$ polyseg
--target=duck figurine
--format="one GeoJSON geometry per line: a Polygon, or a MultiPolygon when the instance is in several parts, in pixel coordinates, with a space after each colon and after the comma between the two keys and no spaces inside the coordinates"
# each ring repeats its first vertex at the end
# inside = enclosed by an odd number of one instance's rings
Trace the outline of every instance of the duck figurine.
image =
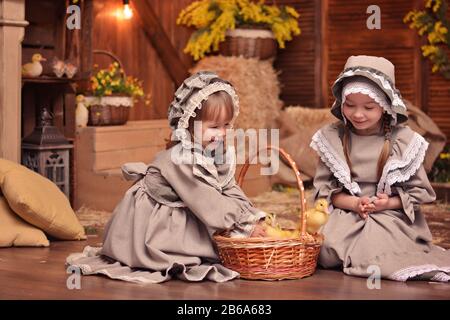
{"type": "Polygon", "coordinates": [[[75,112],[76,120],[76,126],[79,127],[86,127],[88,122],[89,114],[89,112],[84,102],[85,102],[84,96],[80,94],[81,95],[77,95],[76,100],[77,105],[76,108],[75,112]]]}
{"type": "Polygon", "coordinates": [[[317,234],[318,230],[327,222],[329,217],[328,208],[328,201],[324,198],[316,200],[315,207],[310,209],[305,212],[306,216],[306,230],[309,234],[314,235],[312,234],[317,234]]]}
{"type": "Polygon", "coordinates": [[[32,63],[27,63],[22,66],[22,76],[27,77],[38,77],[42,74],[43,70],[43,65],[42,67],[41,61],[46,61],[46,60],[41,54],[37,53],[32,55],[32,63]]]}

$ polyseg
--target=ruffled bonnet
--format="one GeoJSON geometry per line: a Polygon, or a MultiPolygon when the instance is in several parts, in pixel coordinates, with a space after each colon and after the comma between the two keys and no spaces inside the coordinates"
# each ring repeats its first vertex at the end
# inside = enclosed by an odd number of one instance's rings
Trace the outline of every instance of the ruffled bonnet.
{"type": "Polygon", "coordinates": [[[211,185],[220,191],[233,179],[236,166],[236,160],[235,151],[233,146],[227,146],[225,152],[225,162],[221,168],[221,174],[218,170],[213,157],[205,156],[201,146],[195,144],[189,132],[189,120],[197,116],[196,110],[201,109],[204,101],[211,95],[219,91],[223,91],[229,94],[233,102],[233,117],[230,123],[234,122],[239,113],[239,100],[234,88],[228,81],[221,79],[218,75],[213,72],[207,71],[201,71],[194,74],[185,80],[176,91],[174,99],[170,105],[168,111],[168,116],[169,124],[173,131],[172,132],[171,141],[179,141],[181,142],[172,149],[172,160],[179,164],[193,164],[193,174],[211,185]]]}
{"type": "Polygon", "coordinates": [[[234,122],[239,113],[239,100],[234,88],[229,82],[220,78],[216,73],[208,71],[201,71],[194,74],[185,80],[176,91],[174,99],[170,105],[168,111],[168,116],[169,124],[173,131],[172,138],[173,141],[181,141],[183,147],[188,148],[192,147],[192,142],[189,136],[188,130],[190,118],[195,118],[196,114],[196,110],[202,108],[202,103],[212,94],[220,91],[224,91],[230,95],[232,99],[234,108],[232,123],[234,122]]]}
{"type": "Polygon", "coordinates": [[[389,100],[387,104],[383,103],[380,104],[391,117],[391,125],[395,125],[406,122],[408,118],[406,105],[403,100],[399,90],[395,86],[395,67],[390,61],[382,57],[368,56],[361,55],[359,56],[353,56],[349,57],[342,72],[332,86],[332,92],[335,98],[331,111],[333,115],[339,119],[344,121],[341,109],[343,100],[342,95],[342,91],[345,85],[351,81],[358,81],[364,83],[372,84],[382,90],[389,100]]]}

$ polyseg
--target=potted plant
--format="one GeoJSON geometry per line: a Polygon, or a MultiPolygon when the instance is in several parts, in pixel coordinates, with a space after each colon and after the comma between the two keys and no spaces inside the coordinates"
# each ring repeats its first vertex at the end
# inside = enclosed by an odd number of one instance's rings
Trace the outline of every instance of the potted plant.
{"type": "Polygon", "coordinates": [[[212,51],[218,51],[225,55],[242,55],[246,57],[256,57],[263,59],[274,57],[276,53],[277,45],[281,48],[285,48],[285,42],[292,40],[293,36],[301,34],[298,22],[299,13],[292,7],[288,6],[266,5],[263,0],[256,2],[249,0],[203,0],[194,2],[180,12],[176,23],[198,29],[191,36],[183,52],[193,55],[194,60],[198,60],[212,51]]]}
{"type": "Polygon", "coordinates": [[[144,97],[144,93],[141,81],[130,76],[126,76],[123,70],[118,62],[114,62],[106,69],[101,69],[94,75],[90,79],[90,88],[92,95],[86,96],[84,101],[89,110],[89,120],[88,125],[94,126],[113,125],[120,125],[125,124],[128,120],[130,108],[134,105],[135,99],[144,97]]]}

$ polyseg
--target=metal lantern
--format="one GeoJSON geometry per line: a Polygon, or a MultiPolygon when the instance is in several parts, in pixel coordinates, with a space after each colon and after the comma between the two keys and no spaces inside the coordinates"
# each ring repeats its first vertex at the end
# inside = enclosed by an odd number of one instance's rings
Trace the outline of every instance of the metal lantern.
{"type": "Polygon", "coordinates": [[[22,164],[32,170],[46,177],[57,185],[62,190],[69,199],[70,193],[70,158],[69,153],[73,146],[52,123],[53,117],[47,109],[43,108],[41,113],[39,125],[34,130],[31,134],[22,140],[22,164]]]}

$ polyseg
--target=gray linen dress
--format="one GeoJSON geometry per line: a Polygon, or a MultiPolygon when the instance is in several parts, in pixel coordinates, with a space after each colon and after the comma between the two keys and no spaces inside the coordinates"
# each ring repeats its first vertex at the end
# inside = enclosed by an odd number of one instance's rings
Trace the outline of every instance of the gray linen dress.
{"type": "Polygon", "coordinates": [[[189,281],[199,281],[205,279],[218,282],[223,282],[238,277],[238,273],[228,269],[220,264],[212,236],[216,231],[231,230],[232,236],[249,236],[256,222],[266,214],[255,208],[236,183],[234,178],[235,164],[210,164],[201,166],[196,164],[177,164],[172,161],[171,154],[173,148],[159,153],[151,164],[147,166],[143,163],[129,163],[122,167],[123,174],[128,179],[136,181],[119,203],[105,229],[103,248],[86,247],[83,252],[70,255],[67,259],[67,264],[79,267],[84,274],[103,274],[115,279],[143,283],[159,283],[175,277],[189,281]]]}
{"type": "Polygon", "coordinates": [[[384,192],[391,196],[398,195],[404,208],[397,210],[386,210],[370,214],[366,221],[356,213],[338,208],[332,208],[329,220],[322,230],[325,240],[319,256],[319,264],[326,268],[342,268],[346,274],[364,277],[374,276],[374,269],[383,278],[400,281],[416,279],[449,282],[450,252],[431,243],[432,237],[419,205],[435,200],[435,194],[429,182],[422,163],[427,146],[426,141],[408,127],[394,127],[392,150],[383,172],[382,178],[378,181],[376,174],[377,161],[384,142],[384,135],[361,136],[351,133],[351,150],[349,155],[352,165],[352,175],[346,164],[341,139],[341,124],[331,124],[321,129],[313,138],[312,146],[321,157],[314,181],[316,191],[315,198],[326,198],[330,201],[331,195],[343,191],[353,195],[373,197],[377,192],[384,192]]]}

